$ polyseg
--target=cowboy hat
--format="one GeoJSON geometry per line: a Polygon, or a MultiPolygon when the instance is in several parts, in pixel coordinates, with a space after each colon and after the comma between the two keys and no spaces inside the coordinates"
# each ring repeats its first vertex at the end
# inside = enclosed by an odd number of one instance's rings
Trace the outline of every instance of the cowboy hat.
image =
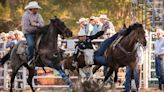
{"type": "Polygon", "coordinates": [[[106,16],[108,15],[103,14],[102,16],[101,14],[99,18],[102,19],[110,19],[106,16]]]}
{"type": "Polygon", "coordinates": [[[4,32],[3,31],[0,35],[1,39],[3,37],[6,37],[8,35],[4,32]]]}
{"type": "Polygon", "coordinates": [[[79,21],[75,22],[78,24],[82,23],[83,22],[88,20],[85,18],[80,18],[79,21]]]}
{"type": "Polygon", "coordinates": [[[80,30],[78,34],[78,36],[86,36],[87,35],[84,30],[80,30]]]}
{"type": "Polygon", "coordinates": [[[91,16],[90,19],[91,21],[93,19],[94,20],[97,18],[95,16],[91,16]]]}
{"type": "Polygon", "coordinates": [[[34,8],[41,9],[41,7],[37,4],[39,3],[35,1],[31,1],[30,3],[29,1],[29,4],[25,6],[24,10],[25,9],[33,9],[34,8]]]}
{"type": "Polygon", "coordinates": [[[164,30],[160,29],[162,28],[157,28],[156,32],[157,30],[157,33],[160,33],[164,35],[164,30]]]}

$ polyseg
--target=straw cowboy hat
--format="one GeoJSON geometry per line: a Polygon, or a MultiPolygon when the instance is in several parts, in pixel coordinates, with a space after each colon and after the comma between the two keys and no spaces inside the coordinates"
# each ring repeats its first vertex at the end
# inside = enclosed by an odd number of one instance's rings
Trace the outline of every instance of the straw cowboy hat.
{"type": "Polygon", "coordinates": [[[110,19],[106,16],[108,15],[103,14],[102,16],[101,14],[99,18],[102,19],[108,19],[106,20],[110,19]]]}
{"type": "Polygon", "coordinates": [[[87,35],[84,30],[80,30],[82,31],[79,31],[78,36],[86,36],[87,35]]]}
{"type": "Polygon", "coordinates": [[[82,23],[83,22],[88,20],[85,18],[80,18],[79,21],[75,22],[78,24],[82,23]]]}
{"type": "Polygon", "coordinates": [[[41,9],[41,7],[37,4],[39,3],[35,1],[31,1],[30,3],[29,1],[29,4],[25,6],[24,10],[25,9],[33,9],[34,8],[41,9]]]}

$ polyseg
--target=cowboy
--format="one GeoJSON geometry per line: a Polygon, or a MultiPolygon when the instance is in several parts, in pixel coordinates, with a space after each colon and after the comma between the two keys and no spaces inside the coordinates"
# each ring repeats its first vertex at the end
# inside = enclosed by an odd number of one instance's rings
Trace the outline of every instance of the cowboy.
{"type": "Polygon", "coordinates": [[[82,30],[87,34],[88,33],[87,28],[88,23],[86,18],[83,17],[79,19],[80,20],[75,23],[80,24],[80,32],[82,30]]]}
{"type": "Polygon", "coordinates": [[[17,44],[17,40],[15,38],[15,32],[11,31],[9,31],[8,36],[8,40],[6,44],[6,48],[10,48],[14,47],[15,44],[17,44]]]}
{"type": "Polygon", "coordinates": [[[156,33],[157,39],[155,43],[155,61],[156,69],[156,73],[159,83],[159,89],[162,89],[162,80],[161,71],[164,71],[162,70],[161,69],[161,62],[163,62],[163,58],[160,56],[163,54],[163,50],[162,49],[164,46],[164,36],[163,38],[164,34],[164,31],[162,29],[158,28],[157,29],[157,35],[156,33]]]}
{"type": "Polygon", "coordinates": [[[100,31],[94,35],[92,36],[87,36],[87,35],[84,30],[80,30],[78,34],[78,38],[79,40],[76,46],[75,47],[75,51],[73,56],[74,60],[72,64],[72,66],[77,67],[77,60],[80,48],[81,50],[88,49],[93,49],[93,46],[91,41],[94,39],[98,38],[99,37],[104,34],[104,31],[106,31],[108,27],[108,25],[103,25],[102,30],[103,31],[100,31]]]}
{"type": "Polygon", "coordinates": [[[97,30],[96,27],[95,23],[96,24],[95,18],[96,20],[96,17],[95,16],[91,16],[89,20],[89,23],[87,29],[88,31],[87,36],[94,35],[92,33],[97,30]]]}
{"type": "Polygon", "coordinates": [[[110,33],[115,33],[115,29],[112,23],[113,22],[107,21],[110,19],[106,16],[108,15],[102,14],[104,15],[100,15],[99,20],[100,18],[100,22],[103,24],[101,25],[106,24],[110,25],[109,26],[108,30],[105,32],[102,38],[105,39],[107,39],[108,38],[110,33]]]}
{"type": "Polygon", "coordinates": [[[42,8],[37,4],[39,3],[35,1],[31,1],[30,3],[29,1],[29,4],[25,6],[25,10],[26,10],[22,18],[22,30],[27,42],[28,48],[28,61],[31,61],[28,63],[32,63],[33,59],[34,52],[35,42],[35,33],[37,29],[44,26],[44,22],[42,17],[38,12],[39,8],[40,9],[42,8]]]}
{"type": "MultiPolygon", "coordinates": [[[[97,51],[96,50],[94,54],[94,58],[98,63],[99,61],[99,64],[108,66],[106,60],[104,56],[104,53],[111,43],[115,40],[121,37],[122,38],[127,35],[132,31],[134,30],[131,30],[131,26],[130,25],[128,30],[124,29],[126,30],[119,32],[115,34],[111,37],[107,39],[103,42],[101,44],[98,50],[97,51]]],[[[138,23],[134,24],[137,26],[141,26],[144,27],[142,25],[138,25],[138,23]]]]}

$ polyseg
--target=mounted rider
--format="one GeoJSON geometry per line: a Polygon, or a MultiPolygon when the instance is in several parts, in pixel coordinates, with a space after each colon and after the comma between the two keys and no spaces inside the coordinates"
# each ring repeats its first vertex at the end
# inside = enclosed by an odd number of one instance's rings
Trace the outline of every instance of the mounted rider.
{"type": "Polygon", "coordinates": [[[108,27],[108,25],[103,25],[102,29],[103,30],[96,33],[96,34],[91,36],[87,36],[87,33],[86,35],[85,30],[80,30],[78,34],[78,38],[79,40],[76,46],[75,47],[75,51],[73,56],[74,60],[72,64],[74,67],[77,67],[77,60],[80,50],[91,49],[93,49],[93,45],[91,41],[94,39],[96,39],[105,33],[103,32],[106,31],[108,27]]]}
{"type": "MultiPolygon", "coordinates": [[[[120,42],[122,38],[126,36],[132,31],[134,30],[131,30],[131,25],[127,31],[127,29],[121,30],[123,31],[118,32],[111,37],[107,39],[103,42],[101,44],[98,50],[96,52],[95,50],[94,57],[95,61],[102,65],[108,66],[106,60],[104,56],[106,50],[109,46],[110,44],[111,46],[112,42],[114,42],[112,46],[113,47],[114,47],[120,42]]],[[[136,23],[136,28],[140,25],[137,26],[138,23],[136,23]]]]}
{"type": "Polygon", "coordinates": [[[35,42],[35,34],[37,29],[44,26],[44,22],[42,17],[38,12],[39,8],[40,9],[42,8],[37,4],[39,3],[35,1],[31,1],[30,3],[29,1],[29,4],[25,6],[25,10],[26,10],[22,18],[22,30],[26,39],[28,47],[28,62],[31,63],[32,63],[34,54],[35,42]]]}

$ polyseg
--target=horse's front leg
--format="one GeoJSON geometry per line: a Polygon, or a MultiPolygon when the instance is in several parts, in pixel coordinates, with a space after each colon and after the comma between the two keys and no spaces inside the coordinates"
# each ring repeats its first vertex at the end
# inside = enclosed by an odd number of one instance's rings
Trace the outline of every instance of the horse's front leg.
{"type": "Polygon", "coordinates": [[[21,64],[17,66],[13,66],[12,69],[11,81],[10,84],[11,84],[10,88],[10,92],[13,92],[13,85],[15,77],[18,71],[22,65],[23,64],[21,64]]]}

